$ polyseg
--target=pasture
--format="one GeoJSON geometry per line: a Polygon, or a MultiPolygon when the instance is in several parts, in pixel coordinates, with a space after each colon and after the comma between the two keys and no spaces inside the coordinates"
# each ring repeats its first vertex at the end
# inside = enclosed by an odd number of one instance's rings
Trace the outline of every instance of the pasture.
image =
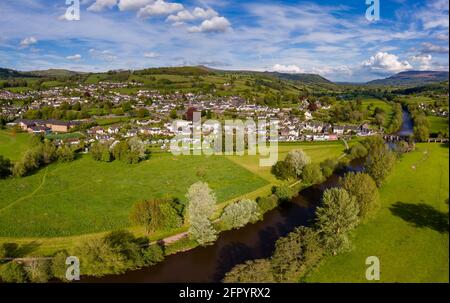
{"type": "Polygon", "coordinates": [[[1,155],[13,161],[20,159],[21,155],[30,147],[31,141],[32,136],[27,133],[13,133],[8,130],[0,130],[0,155],[1,155]]]}
{"type": "Polygon", "coordinates": [[[431,116],[427,116],[427,118],[430,123],[430,133],[434,133],[432,134],[439,133],[440,131],[444,132],[448,132],[449,128],[449,122],[448,118],[443,117],[431,116]]]}
{"type": "Polygon", "coordinates": [[[365,278],[366,265],[365,261],[368,256],[376,256],[380,259],[381,275],[381,282],[449,282],[449,252],[448,215],[449,181],[449,152],[448,145],[425,144],[417,144],[417,150],[403,157],[380,190],[380,195],[382,207],[374,219],[358,227],[353,240],[353,250],[334,257],[328,257],[319,268],[307,278],[307,282],[368,282],[365,278]]]}

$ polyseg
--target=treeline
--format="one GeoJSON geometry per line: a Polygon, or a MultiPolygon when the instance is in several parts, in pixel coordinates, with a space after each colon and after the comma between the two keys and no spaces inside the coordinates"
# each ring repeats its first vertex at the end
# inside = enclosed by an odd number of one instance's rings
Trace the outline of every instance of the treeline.
{"type": "Polygon", "coordinates": [[[137,137],[133,137],[127,141],[122,141],[111,144],[106,142],[107,143],[94,143],[91,148],[90,152],[94,160],[99,161],[106,162],[110,162],[114,160],[119,160],[128,164],[136,164],[143,160],[147,158],[147,150],[145,145],[142,140],[137,137]]]}
{"type": "Polygon", "coordinates": [[[53,141],[46,139],[44,140],[40,137],[36,136],[31,139],[35,141],[30,145],[34,147],[28,150],[27,150],[19,160],[14,163],[0,155],[0,178],[5,178],[9,176],[22,177],[30,174],[42,167],[56,161],[65,162],[69,162],[75,160],[75,152],[67,145],[56,146],[53,141]]]}
{"type": "Polygon", "coordinates": [[[408,107],[414,126],[413,130],[414,130],[414,139],[420,142],[424,142],[428,140],[430,136],[430,128],[431,126],[429,121],[425,113],[420,109],[419,109],[417,105],[410,104],[408,107]]]}
{"type": "MultiPolygon", "coordinates": [[[[153,265],[164,260],[164,248],[157,244],[150,244],[148,238],[140,237],[138,238],[126,231],[114,231],[101,238],[87,241],[78,246],[70,253],[66,251],[60,251],[48,259],[44,258],[32,260],[28,262],[20,262],[13,260],[0,263],[0,277],[3,282],[16,283],[32,282],[35,283],[43,283],[48,282],[51,278],[56,278],[62,281],[66,281],[66,272],[67,268],[66,261],[67,257],[74,255],[79,258],[81,266],[81,271],[82,275],[99,277],[109,274],[121,274],[128,270],[141,268],[141,267],[153,265]]],[[[21,248],[16,244],[12,243],[5,243],[0,246],[0,258],[18,258],[21,248]]]]}
{"type": "Polygon", "coordinates": [[[284,282],[299,282],[318,266],[323,259],[330,256],[334,256],[351,248],[351,235],[353,230],[362,222],[369,220],[379,210],[379,197],[377,185],[381,187],[382,181],[390,171],[393,165],[391,161],[395,160],[395,154],[388,150],[383,140],[378,137],[366,139],[363,143],[353,146],[349,153],[350,158],[366,157],[366,165],[367,173],[357,173],[351,172],[344,175],[339,181],[337,187],[328,189],[323,194],[321,205],[316,210],[314,222],[311,227],[301,227],[297,228],[286,236],[279,239],[276,243],[274,252],[270,258],[248,261],[235,267],[225,275],[223,281],[227,283],[250,283],[261,282],[265,283],[284,282]],[[379,170],[373,167],[386,167],[386,172],[378,175],[379,170]]]}
{"type": "Polygon", "coordinates": [[[390,124],[387,130],[385,131],[388,133],[394,133],[400,129],[403,123],[403,114],[402,105],[399,103],[394,103],[393,108],[392,118],[391,119],[390,124]]]}

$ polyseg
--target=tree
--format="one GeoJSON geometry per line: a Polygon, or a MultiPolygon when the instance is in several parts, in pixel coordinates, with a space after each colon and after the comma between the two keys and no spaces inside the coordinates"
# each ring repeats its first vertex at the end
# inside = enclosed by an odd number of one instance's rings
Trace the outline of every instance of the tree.
{"type": "Polygon", "coordinates": [[[50,265],[48,261],[46,260],[33,260],[30,264],[25,267],[29,280],[34,283],[45,283],[49,281],[50,277],[50,265]]]}
{"type": "Polygon", "coordinates": [[[271,173],[277,177],[277,179],[284,180],[286,180],[290,178],[294,178],[296,176],[295,173],[290,165],[284,161],[278,161],[277,163],[273,165],[271,169],[271,173]]]}
{"type": "Polygon", "coordinates": [[[42,152],[42,158],[43,164],[48,164],[53,162],[56,158],[56,148],[54,144],[51,141],[47,140],[45,142],[38,147],[40,152],[41,154],[42,152]]]}
{"type": "Polygon", "coordinates": [[[95,143],[91,148],[91,154],[94,160],[108,162],[112,161],[112,157],[109,149],[109,145],[105,143],[95,143]]]}
{"type": "Polygon", "coordinates": [[[385,179],[392,169],[396,161],[396,157],[394,153],[388,149],[384,143],[384,141],[382,145],[378,144],[373,146],[369,151],[366,161],[365,165],[367,173],[374,179],[378,187],[380,187],[385,179]]]}
{"type": "Polygon", "coordinates": [[[148,200],[146,201],[138,202],[134,204],[130,217],[131,221],[135,224],[144,226],[147,233],[148,234],[155,231],[161,227],[162,223],[162,217],[161,212],[159,206],[160,201],[156,200],[148,200]]]}
{"type": "Polygon", "coordinates": [[[190,186],[188,190],[186,197],[188,201],[188,213],[187,211],[189,221],[198,217],[210,218],[213,214],[216,208],[216,197],[213,191],[209,187],[207,183],[201,182],[200,181],[190,186]]]}
{"type": "Polygon", "coordinates": [[[422,125],[419,125],[414,127],[414,136],[417,141],[422,142],[426,141],[429,139],[430,133],[429,135],[429,130],[426,126],[422,125]]]}
{"type": "Polygon", "coordinates": [[[324,249],[318,232],[311,228],[305,227],[299,227],[286,236],[279,239],[276,243],[274,252],[271,258],[271,262],[274,276],[278,282],[296,282],[322,258],[324,251],[324,249]]]}
{"type": "Polygon", "coordinates": [[[305,166],[311,162],[310,158],[306,154],[303,150],[299,149],[300,150],[293,150],[288,153],[285,159],[285,161],[289,168],[293,171],[294,171],[297,177],[300,177],[305,166]]]}
{"type": "Polygon", "coordinates": [[[224,283],[274,283],[275,279],[272,272],[271,262],[267,259],[260,259],[256,260],[252,260],[248,261],[243,264],[236,265],[233,269],[226,274],[223,280],[224,283]]]}
{"type": "Polygon", "coordinates": [[[220,219],[221,222],[226,229],[230,229],[239,228],[244,226],[249,223],[254,223],[261,219],[261,215],[259,211],[258,205],[255,201],[246,199],[229,205],[226,207],[220,219]]]}
{"type": "Polygon", "coordinates": [[[63,162],[70,162],[74,160],[75,156],[74,152],[72,150],[69,146],[65,145],[63,145],[59,147],[56,152],[58,160],[58,161],[63,162]]]}
{"type": "Polygon", "coordinates": [[[0,179],[5,178],[11,175],[12,171],[11,172],[12,165],[11,161],[8,159],[7,159],[0,155],[0,179]]]}
{"type": "Polygon", "coordinates": [[[349,232],[355,228],[359,222],[358,214],[359,212],[358,206],[354,197],[350,196],[345,189],[336,188],[332,188],[325,191],[323,195],[322,206],[318,207],[316,211],[316,226],[318,231],[322,233],[325,243],[327,249],[334,254],[346,249],[349,247],[349,240],[348,238],[349,232]]]}
{"type": "Polygon", "coordinates": [[[275,208],[279,205],[278,198],[274,195],[270,195],[270,196],[257,199],[258,206],[260,210],[260,213],[263,214],[275,208]]]}
{"type": "Polygon", "coordinates": [[[357,142],[350,148],[349,155],[350,159],[358,159],[366,157],[368,153],[367,149],[361,143],[357,142]]]}
{"type": "Polygon", "coordinates": [[[277,186],[272,189],[272,193],[278,198],[280,202],[287,202],[291,200],[295,193],[294,192],[288,185],[279,185],[281,186],[277,186]]]}
{"type": "Polygon", "coordinates": [[[313,163],[306,165],[303,171],[302,175],[302,179],[304,183],[311,184],[317,184],[323,181],[324,178],[319,164],[313,163]]]}
{"type": "Polygon", "coordinates": [[[27,280],[27,274],[25,270],[23,265],[13,261],[8,263],[7,263],[0,267],[0,276],[2,280],[3,281],[7,283],[25,283],[27,280]]]}
{"type": "Polygon", "coordinates": [[[187,213],[190,224],[189,235],[201,245],[206,245],[216,240],[216,232],[209,219],[214,213],[216,206],[216,198],[214,193],[205,182],[197,182],[190,187],[186,196],[188,203],[188,209],[187,213]]]}
{"type": "Polygon", "coordinates": [[[211,221],[205,217],[196,217],[195,219],[191,219],[191,223],[189,229],[189,233],[191,238],[198,242],[201,246],[205,246],[210,244],[214,242],[217,238],[217,232],[212,225],[211,221]]]}
{"type": "Polygon", "coordinates": [[[331,176],[338,165],[338,161],[332,159],[328,159],[320,163],[320,167],[322,172],[323,177],[327,178],[331,176]]]}
{"type": "Polygon", "coordinates": [[[379,196],[378,189],[375,182],[368,174],[364,173],[358,173],[350,172],[345,175],[343,179],[342,177],[339,182],[340,186],[346,190],[349,194],[355,197],[356,203],[358,204],[359,212],[358,216],[363,220],[364,220],[373,215],[380,206],[379,201],[379,196]]]}
{"type": "Polygon", "coordinates": [[[129,147],[131,152],[137,154],[138,157],[140,161],[140,159],[144,159],[146,156],[146,147],[142,140],[137,137],[132,137],[128,142],[129,147]]]}

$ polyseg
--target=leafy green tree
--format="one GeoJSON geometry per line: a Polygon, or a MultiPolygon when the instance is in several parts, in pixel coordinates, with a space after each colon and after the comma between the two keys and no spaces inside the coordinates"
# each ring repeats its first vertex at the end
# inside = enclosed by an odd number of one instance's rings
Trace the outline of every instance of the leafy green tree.
{"type": "Polygon", "coordinates": [[[47,140],[44,143],[39,146],[39,152],[42,153],[42,158],[43,164],[49,164],[53,162],[56,158],[56,146],[51,141],[47,140]]]}
{"type": "Polygon", "coordinates": [[[270,260],[266,259],[260,259],[256,260],[252,260],[248,261],[243,264],[236,265],[233,269],[226,274],[223,280],[224,283],[272,283],[276,282],[273,274],[270,260]]]}
{"type": "Polygon", "coordinates": [[[278,197],[274,195],[270,195],[270,196],[257,199],[258,206],[260,210],[260,213],[263,214],[269,211],[274,209],[279,205],[278,198],[278,197]]]}
{"type": "Polygon", "coordinates": [[[48,261],[46,260],[35,260],[25,267],[29,280],[34,283],[44,283],[48,282],[51,276],[50,275],[50,265],[48,261]]]}
{"type": "Polygon", "coordinates": [[[61,280],[61,281],[65,281],[66,277],[66,271],[67,269],[66,260],[69,255],[68,253],[64,251],[60,251],[55,254],[51,262],[50,268],[50,272],[52,276],[57,278],[61,280]]]}
{"type": "Polygon", "coordinates": [[[189,229],[189,234],[191,238],[198,242],[201,246],[205,246],[210,244],[214,242],[217,238],[217,232],[214,228],[210,220],[205,217],[198,216],[200,217],[191,218],[191,221],[189,229]]]}
{"type": "Polygon", "coordinates": [[[207,183],[201,182],[200,181],[190,186],[186,195],[188,202],[188,207],[187,211],[189,222],[198,217],[209,218],[213,215],[216,208],[216,197],[213,191],[209,187],[207,183]]]}
{"type": "Polygon", "coordinates": [[[164,260],[164,251],[163,249],[160,245],[154,244],[147,247],[148,248],[143,248],[141,251],[143,260],[146,266],[151,266],[156,264],[164,260]]]}
{"type": "Polygon", "coordinates": [[[276,243],[275,250],[271,258],[271,262],[275,278],[279,282],[296,282],[314,266],[315,266],[322,257],[324,253],[324,248],[319,233],[312,228],[304,227],[300,227],[290,233],[286,236],[279,239],[276,243]]]}
{"type": "Polygon", "coordinates": [[[368,153],[367,149],[361,143],[357,142],[351,147],[349,153],[349,157],[352,159],[357,159],[366,157],[368,153]]]}
{"type": "Polygon", "coordinates": [[[419,125],[414,127],[414,136],[416,140],[420,142],[424,142],[428,140],[430,135],[429,133],[429,129],[425,126],[423,125],[419,125]]]}
{"type": "Polygon", "coordinates": [[[13,261],[0,266],[0,276],[2,280],[3,281],[7,283],[23,283],[27,282],[27,274],[25,270],[23,265],[13,261]]]}
{"type": "Polygon", "coordinates": [[[130,217],[131,221],[135,224],[144,226],[146,230],[147,234],[155,231],[162,226],[162,218],[161,211],[159,207],[160,201],[156,200],[146,200],[148,201],[143,201],[135,203],[132,210],[130,217]]]}
{"type": "Polygon", "coordinates": [[[339,182],[341,187],[345,189],[350,195],[354,196],[357,204],[358,204],[359,212],[358,216],[363,220],[364,220],[371,216],[378,210],[380,206],[378,189],[375,182],[368,174],[364,173],[358,173],[350,172],[345,175],[343,179],[342,177],[339,182]]]}
{"type": "Polygon", "coordinates": [[[12,166],[12,164],[10,160],[0,155],[0,179],[5,178],[11,175],[12,171],[11,172],[12,166]]]}
{"type": "Polygon", "coordinates": [[[278,161],[277,163],[273,165],[271,169],[271,173],[277,177],[275,178],[282,180],[286,180],[290,178],[294,178],[296,177],[296,173],[295,172],[289,164],[284,161],[278,161]]]}
{"type": "Polygon", "coordinates": [[[316,184],[321,183],[324,179],[324,177],[321,170],[320,165],[315,163],[311,163],[311,164],[306,165],[303,171],[302,175],[302,179],[304,183],[309,184],[316,184]]]}
{"type": "Polygon", "coordinates": [[[318,207],[316,211],[316,229],[322,233],[325,243],[326,248],[331,252],[335,254],[348,248],[350,245],[348,236],[350,231],[354,229],[359,224],[359,219],[358,215],[359,211],[355,198],[350,195],[345,189],[336,188],[332,188],[325,191],[323,195],[323,201],[322,206],[318,207]]]}
{"type": "Polygon", "coordinates": [[[294,172],[297,177],[301,177],[304,167],[310,163],[311,162],[310,158],[303,150],[299,149],[300,150],[293,150],[288,153],[284,161],[285,161],[289,168],[294,172]]]}
{"type": "Polygon", "coordinates": [[[323,177],[327,178],[331,176],[338,165],[338,163],[336,160],[332,159],[328,159],[320,163],[320,167],[322,172],[323,177]]]}
{"type": "Polygon", "coordinates": [[[74,152],[72,150],[69,146],[65,145],[62,145],[57,149],[56,154],[59,162],[70,162],[74,160],[75,156],[74,152]]]}
{"type": "Polygon", "coordinates": [[[245,199],[231,204],[226,207],[220,219],[221,222],[226,229],[230,229],[239,228],[244,226],[249,223],[254,223],[261,219],[261,215],[258,208],[258,204],[252,200],[245,199]]]}
{"type": "Polygon", "coordinates": [[[276,186],[272,188],[272,193],[278,198],[280,202],[284,203],[285,202],[289,202],[295,194],[294,192],[288,185],[284,184],[282,185],[276,186]]]}
{"type": "Polygon", "coordinates": [[[390,151],[383,141],[383,145],[374,145],[369,151],[368,155],[366,159],[365,166],[367,172],[375,181],[378,187],[380,187],[385,179],[388,175],[394,166],[396,161],[396,157],[394,152],[390,151]]]}

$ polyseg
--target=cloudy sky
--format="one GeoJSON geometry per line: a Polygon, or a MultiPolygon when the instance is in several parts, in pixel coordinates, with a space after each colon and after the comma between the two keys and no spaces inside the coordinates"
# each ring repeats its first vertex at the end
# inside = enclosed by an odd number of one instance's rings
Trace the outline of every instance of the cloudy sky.
{"type": "Polygon", "coordinates": [[[366,19],[366,0],[333,1],[329,0],[287,0],[283,1],[265,0],[67,0],[67,2],[80,2],[80,20],[70,20],[71,15],[66,13],[68,6],[65,0],[0,0],[0,66],[22,70],[57,68],[85,71],[104,71],[114,69],[135,69],[160,66],[203,65],[221,69],[267,70],[294,73],[316,73],[335,81],[365,81],[390,75],[405,70],[448,70],[449,34],[448,0],[380,0],[380,20],[375,22],[366,19]]]}

